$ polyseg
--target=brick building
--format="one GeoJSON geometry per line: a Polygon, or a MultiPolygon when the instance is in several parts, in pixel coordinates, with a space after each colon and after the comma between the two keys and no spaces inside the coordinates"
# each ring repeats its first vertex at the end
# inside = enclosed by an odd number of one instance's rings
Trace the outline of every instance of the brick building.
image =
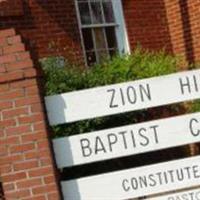
{"type": "Polygon", "coordinates": [[[176,0],[172,1],[168,0],[112,0],[101,3],[97,2],[88,4],[89,1],[75,0],[51,0],[47,1],[41,0],[34,0],[30,1],[22,0],[1,0],[0,5],[0,29],[4,29],[13,27],[22,37],[27,46],[40,58],[55,55],[63,55],[70,61],[90,63],[97,61],[105,54],[112,55],[115,51],[124,52],[128,52],[138,44],[140,44],[145,48],[156,50],[163,48],[170,52],[183,55],[191,62],[199,60],[199,41],[200,35],[199,30],[200,26],[199,19],[200,14],[199,9],[200,4],[199,0],[176,0]]]}
{"type": "MultiPolygon", "coordinates": [[[[183,56],[190,62],[200,61],[200,0],[100,0],[94,1],[86,0],[0,0],[0,179],[6,200],[18,199],[23,200],[53,200],[62,199],[55,171],[55,163],[52,157],[51,145],[48,139],[48,128],[44,111],[37,69],[30,57],[37,59],[50,56],[63,56],[72,62],[90,64],[94,62],[99,62],[104,55],[112,56],[116,52],[127,53],[134,49],[137,44],[141,44],[144,48],[154,50],[165,49],[170,53],[179,54],[183,56]]],[[[2,191],[0,186],[0,200],[2,191]]]]}

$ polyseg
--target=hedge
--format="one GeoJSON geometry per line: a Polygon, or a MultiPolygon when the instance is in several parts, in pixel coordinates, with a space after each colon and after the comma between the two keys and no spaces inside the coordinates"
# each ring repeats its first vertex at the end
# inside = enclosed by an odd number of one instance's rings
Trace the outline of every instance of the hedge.
{"type": "MultiPolygon", "coordinates": [[[[136,80],[156,76],[164,75],[176,72],[181,63],[181,59],[164,52],[166,51],[152,52],[138,48],[130,55],[121,56],[117,55],[111,59],[104,60],[101,64],[97,64],[93,66],[86,68],[73,65],[65,61],[64,66],[63,65],[63,58],[61,59],[56,57],[46,58],[41,60],[41,64],[44,71],[45,87],[46,95],[52,95],[67,92],[100,86],[117,83],[136,80]]],[[[61,125],[53,127],[53,137],[68,136],[92,131],[106,128],[115,127],[152,119],[152,114],[147,110],[141,110],[143,111],[132,112],[106,117],[99,118],[68,124],[61,125]]],[[[167,109],[173,112],[178,112],[180,106],[168,106],[167,109]]],[[[154,115],[159,115],[159,111],[154,115]]],[[[154,116],[158,118],[160,116],[154,116]]]]}

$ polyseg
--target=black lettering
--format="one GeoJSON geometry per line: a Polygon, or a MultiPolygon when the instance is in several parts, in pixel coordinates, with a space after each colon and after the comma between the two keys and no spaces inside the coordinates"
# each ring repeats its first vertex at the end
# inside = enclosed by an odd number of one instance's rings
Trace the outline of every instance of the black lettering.
{"type": "Polygon", "coordinates": [[[133,131],[131,129],[131,134],[133,145],[133,147],[136,147],[136,141],[135,136],[133,131]]]}
{"type": "Polygon", "coordinates": [[[131,183],[132,189],[137,190],[138,188],[138,183],[137,179],[133,177],[132,179],[131,177],[131,183]]]}
{"type": "Polygon", "coordinates": [[[139,143],[143,146],[147,146],[149,144],[149,140],[147,136],[146,138],[146,136],[142,134],[142,132],[146,133],[147,129],[146,131],[146,128],[140,128],[138,132],[139,132],[139,135],[142,136],[140,137],[144,139],[144,141],[139,143]]]}
{"type": "Polygon", "coordinates": [[[92,153],[92,149],[90,147],[90,141],[87,139],[85,138],[80,140],[82,152],[83,157],[89,157],[92,153]]]}
{"type": "Polygon", "coordinates": [[[112,147],[112,146],[117,143],[117,136],[114,134],[108,134],[107,136],[108,140],[109,148],[112,153],[113,148],[112,147]]]}
{"type": "Polygon", "coordinates": [[[192,168],[188,167],[184,167],[184,170],[186,170],[188,177],[188,179],[191,179],[190,170],[192,168]]]}
{"type": "Polygon", "coordinates": [[[134,87],[130,86],[127,88],[127,96],[128,100],[131,104],[135,104],[137,100],[137,95],[134,87]],[[130,94],[131,91],[132,94],[130,94]]]}
{"type": "Polygon", "coordinates": [[[128,184],[128,180],[126,179],[125,178],[122,182],[122,186],[124,190],[125,192],[126,190],[126,192],[130,190],[130,186],[126,185],[128,184]]]}
{"type": "Polygon", "coordinates": [[[157,125],[153,125],[155,126],[150,126],[150,129],[153,129],[154,136],[155,142],[157,145],[159,142],[158,137],[157,128],[160,126],[157,125]]]}
{"type": "Polygon", "coordinates": [[[192,167],[193,171],[194,178],[200,178],[199,169],[197,168],[200,168],[196,165],[195,165],[192,167]]]}
{"type": "MultiPolygon", "coordinates": [[[[183,196],[182,194],[180,200],[188,200],[188,195],[187,194],[183,194],[183,196]]],[[[192,200],[194,198],[190,199],[192,200]]]]}
{"type": "Polygon", "coordinates": [[[125,135],[127,132],[128,131],[124,131],[120,132],[117,134],[122,135],[124,146],[125,149],[127,149],[127,143],[125,135]]]}
{"type": "Polygon", "coordinates": [[[148,186],[147,181],[147,180],[146,176],[142,176],[144,177],[140,176],[139,179],[140,186],[141,188],[146,187],[148,186]]]}
{"type": "Polygon", "coordinates": [[[197,119],[193,118],[190,120],[190,126],[189,124],[191,134],[196,137],[196,136],[200,136],[200,131],[198,128],[196,132],[194,132],[193,122],[194,123],[199,123],[199,121],[197,119]]]}
{"type": "Polygon", "coordinates": [[[106,150],[102,141],[101,142],[101,138],[98,136],[96,137],[95,146],[95,154],[98,154],[98,152],[104,151],[102,152],[106,153],[106,150]]]}
{"type": "Polygon", "coordinates": [[[152,181],[148,184],[153,187],[154,186],[156,186],[156,182],[154,178],[154,175],[152,174],[149,175],[149,180],[152,181]]]}
{"type": "Polygon", "coordinates": [[[183,181],[184,180],[184,176],[183,171],[182,169],[177,170],[179,169],[176,170],[177,178],[179,181],[183,181]]]}
{"type": "Polygon", "coordinates": [[[186,81],[184,84],[182,78],[179,78],[180,85],[181,89],[181,93],[184,94],[185,92],[184,93],[184,88],[187,88],[188,92],[191,93],[191,87],[190,82],[188,77],[186,75],[185,79],[186,77],[186,81]]]}
{"type": "Polygon", "coordinates": [[[197,200],[200,200],[200,192],[197,192],[195,196],[197,200]]]}
{"type": "Polygon", "coordinates": [[[162,181],[161,172],[157,172],[156,175],[158,176],[159,180],[159,184],[162,185],[163,184],[162,181]]]}
{"type": "MultiPolygon", "coordinates": [[[[195,193],[191,192],[187,195],[186,193],[185,196],[186,196],[184,200],[188,200],[187,196],[190,196],[190,198],[188,199],[195,200],[194,198],[194,194],[195,193]]],[[[183,194],[183,196],[184,196],[184,195],[183,194]]]]}
{"type": "Polygon", "coordinates": [[[176,200],[182,200],[182,198],[178,196],[176,196],[176,200]]]}
{"type": "Polygon", "coordinates": [[[141,98],[141,99],[144,103],[145,99],[144,97],[146,96],[148,100],[151,100],[151,95],[150,88],[149,84],[146,84],[146,89],[143,85],[139,85],[140,92],[141,98]]]}
{"type": "Polygon", "coordinates": [[[174,182],[174,174],[173,176],[174,171],[172,170],[168,170],[169,176],[170,174],[171,182],[174,182]]]}
{"type": "Polygon", "coordinates": [[[118,107],[118,105],[116,104],[114,104],[115,94],[116,93],[115,89],[111,89],[107,90],[107,92],[111,92],[111,98],[109,107],[112,108],[118,107]]]}
{"type": "Polygon", "coordinates": [[[197,82],[196,77],[197,76],[193,75],[194,85],[196,92],[198,92],[198,86],[197,82]]]}
{"type": "Polygon", "coordinates": [[[121,99],[122,101],[122,105],[125,105],[125,100],[123,92],[124,91],[120,88],[121,99]]]}
{"type": "Polygon", "coordinates": [[[167,173],[165,172],[163,173],[165,180],[165,182],[168,183],[167,173]]]}

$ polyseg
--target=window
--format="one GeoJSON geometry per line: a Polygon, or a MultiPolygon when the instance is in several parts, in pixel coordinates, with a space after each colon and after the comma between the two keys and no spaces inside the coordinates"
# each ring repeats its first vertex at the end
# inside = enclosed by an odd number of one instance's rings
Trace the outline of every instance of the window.
{"type": "Polygon", "coordinates": [[[91,65],[92,64],[101,62],[104,58],[111,57],[115,54],[118,53],[128,52],[127,38],[124,24],[123,13],[122,9],[121,0],[76,0],[77,10],[80,29],[85,57],[87,65],[91,65]]]}

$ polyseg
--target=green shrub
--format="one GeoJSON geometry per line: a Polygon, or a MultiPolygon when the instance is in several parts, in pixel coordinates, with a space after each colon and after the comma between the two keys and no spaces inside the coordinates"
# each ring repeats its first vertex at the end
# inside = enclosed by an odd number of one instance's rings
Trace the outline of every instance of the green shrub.
{"type": "MultiPolygon", "coordinates": [[[[66,67],[60,67],[59,63],[57,58],[51,58],[43,59],[41,62],[45,75],[45,85],[46,95],[50,95],[77,90],[110,84],[128,81],[132,81],[140,79],[163,75],[172,73],[176,71],[179,64],[179,59],[167,54],[163,51],[155,53],[156,52],[145,51],[141,49],[136,49],[131,55],[117,56],[109,60],[106,60],[100,64],[93,66],[84,70],[79,67],[71,65],[66,62],[66,67]]],[[[112,127],[119,126],[140,121],[140,119],[148,119],[147,112],[141,111],[137,111],[113,116],[100,118],[91,120],[87,120],[80,122],[73,123],[65,125],[61,125],[53,127],[54,133],[55,131],[54,137],[57,137],[65,135],[72,135],[81,133],[88,132],[100,129],[112,127]]]]}

